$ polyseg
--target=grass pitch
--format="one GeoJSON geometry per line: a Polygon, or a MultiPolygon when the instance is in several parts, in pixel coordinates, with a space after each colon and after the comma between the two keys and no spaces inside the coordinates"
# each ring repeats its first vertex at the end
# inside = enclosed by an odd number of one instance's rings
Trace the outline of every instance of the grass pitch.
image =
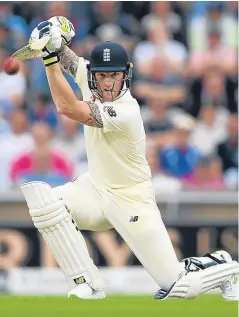
{"type": "Polygon", "coordinates": [[[82,317],[157,317],[231,317],[238,317],[238,307],[237,302],[227,302],[219,295],[204,295],[194,300],[168,300],[164,301],[156,300],[152,300],[150,296],[110,296],[103,300],[93,300],[89,301],[77,300],[72,300],[61,297],[52,297],[4,296],[0,296],[0,317],[82,317]]]}

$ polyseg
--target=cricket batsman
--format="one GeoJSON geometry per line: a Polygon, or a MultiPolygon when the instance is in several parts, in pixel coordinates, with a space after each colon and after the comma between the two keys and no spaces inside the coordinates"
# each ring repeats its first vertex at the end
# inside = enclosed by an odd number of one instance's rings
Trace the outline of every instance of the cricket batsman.
{"type": "Polygon", "coordinates": [[[88,252],[81,230],[102,231],[113,228],[119,233],[160,288],[154,295],[154,299],[164,299],[173,297],[189,299],[214,288],[220,288],[224,299],[237,300],[237,281],[239,274],[239,266],[226,251],[219,251],[199,257],[190,257],[179,263],[157,206],[151,180],[151,172],[145,156],[145,147],[146,137],[138,103],[132,96],[129,89],[132,75],[132,66],[125,50],[120,44],[113,42],[105,42],[98,45],[92,50],[89,61],[79,57],[67,46],[75,34],[73,25],[65,17],[54,17],[49,20],[41,22],[32,32],[31,43],[49,34],[50,40],[42,52],[47,77],[52,96],[58,112],[84,125],[85,138],[89,169],[89,173],[55,189],[45,183],[36,181],[22,184],[21,188],[26,200],[32,220],[53,253],[70,286],[68,296],[83,299],[101,299],[105,297],[104,284],[98,269],[94,264],[88,252]],[[62,71],[69,73],[80,87],[84,101],[79,101],[64,77],[62,71]]]}

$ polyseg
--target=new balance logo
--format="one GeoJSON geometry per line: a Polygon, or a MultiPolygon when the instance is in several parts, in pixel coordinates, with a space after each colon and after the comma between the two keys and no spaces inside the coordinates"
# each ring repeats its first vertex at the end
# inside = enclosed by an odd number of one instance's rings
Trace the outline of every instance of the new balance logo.
{"type": "Polygon", "coordinates": [[[103,61],[108,62],[106,61],[110,61],[110,49],[106,48],[103,50],[103,61]]]}
{"type": "Polygon", "coordinates": [[[82,277],[79,277],[75,279],[74,280],[75,284],[77,285],[85,283],[86,281],[84,277],[85,276],[80,276],[82,277]]]}
{"type": "Polygon", "coordinates": [[[138,221],[138,216],[131,216],[130,221],[130,222],[134,222],[138,221]]]}

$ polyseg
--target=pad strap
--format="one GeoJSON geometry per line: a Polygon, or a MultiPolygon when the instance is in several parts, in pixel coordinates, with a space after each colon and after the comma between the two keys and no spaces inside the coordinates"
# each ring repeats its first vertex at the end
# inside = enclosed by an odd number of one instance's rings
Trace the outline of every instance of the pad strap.
{"type": "Polygon", "coordinates": [[[203,257],[191,257],[187,258],[182,261],[183,262],[185,263],[185,270],[188,272],[194,271],[203,270],[209,267],[220,264],[226,263],[226,261],[222,259],[221,260],[215,257],[209,253],[207,253],[202,256],[203,257]]]}

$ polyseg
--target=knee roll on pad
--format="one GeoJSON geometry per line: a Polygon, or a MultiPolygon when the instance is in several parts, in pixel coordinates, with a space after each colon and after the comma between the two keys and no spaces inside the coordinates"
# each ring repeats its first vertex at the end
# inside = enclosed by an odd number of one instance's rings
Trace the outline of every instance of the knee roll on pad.
{"type": "Polygon", "coordinates": [[[53,204],[47,207],[47,212],[46,214],[46,209],[43,208],[35,210],[29,210],[29,212],[32,217],[32,219],[36,228],[41,229],[50,227],[54,226],[59,223],[67,217],[69,217],[69,215],[65,209],[65,207],[61,201],[58,202],[53,204]]]}
{"type": "Polygon", "coordinates": [[[60,200],[54,192],[50,185],[42,182],[29,182],[21,185],[21,189],[23,193],[29,208],[29,212],[33,220],[35,227],[39,229],[47,228],[53,226],[57,224],[67,217],[70,217],[64,205],[62,200],[60,200]]]}

